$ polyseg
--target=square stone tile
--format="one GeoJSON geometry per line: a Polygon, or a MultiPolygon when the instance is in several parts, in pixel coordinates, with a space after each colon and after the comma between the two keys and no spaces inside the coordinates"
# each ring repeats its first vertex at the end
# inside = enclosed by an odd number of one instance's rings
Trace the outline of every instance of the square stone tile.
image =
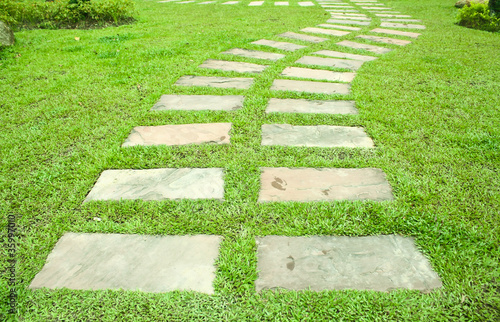
{"type": "Polygon", "coordinates": [[[253,83],[253,78],[239,78],[221,77],[199,76],[183,76],[174,84],[180,86],[199,86],[219,88],[249,89],[253,83]]]}
{"type": "Polygon", "coordinates": [[[236,48],[225,51],[221,53],[223,54],[234,55],[249,58],[261,59],[265,60],[276,61],[285,57],[285,55],[281,54],[261,51],[244,49],[236,48]]]}
{"type": "Polygon", "coordinates": [[[278,36],[280,37],[303,41],[307,42],[318,43],[323,42],[329,40],[325,38],[324,38],[306,35],[292,32],[286,32],[279,35],[278,36]]]}
{"type": "Polygon", "coordinates": [[[387,44],[392,44],[401,46],[405,46],[411,43],[411,41],[404,40],[391,38],[368,35],[361,35],[354,37],[356,38],[365,39],[370,41],[382,43],[387,44]]]}
{"type": "Polygon", "coordinates": [[[232,71],[242,73],[259,73],[265,70],[269,66],[265,65],[261,65],[252,63],[228,61],[208,59],[198,67],[202,68],[213,69],[225,71],[232,71]]]}
{"type": "Polygon", "coordinates": [[[433,270],[428,260],[418,251],[412,238],[393,235],[359,237],[331,236],[294,237],[280,236],[268,236],[256,238],[257,248],[257,263],[258,277],[255,283],[257,291],[281,288],[298,291],[307,290],[317,291],[353,289],[358,290],[370,290],[386,292],[397,289],[404,289],[417,290],[427,293],[442,286],[440,278],[433,270]]]}
{"type": "Polygon", "coordinates": [[[423,25],[411,24],[394,23],[386,22],[381,22],[380,26],[382,27],[389,28],[396,28],[415,29],[423,29],[427,28],[423,25]]]}
{"type": "Polygon", "coordinates": [[[105,170],[100,176],[95,185],[87,196],[84,202],[104,200],[120,200],[124,199],[137,200],[147,200],[190,199],[214,199],[223,200],[224,196],[224,190],[223,169],[219,168],[208,168],[204,169],[196,168],[162,168],[164,169],[122,170],[105,170]]]}
{"type": "Polygon", "coordinates": [[[307,78],[317,80],[322,80],[338,82],[352,82],[357,73],[347,72],[335,72],[327,70],[323,70],[304,68],[292,67],[288,67],[280,74],[283,76],[302,78],[307,78]]]}
{"type": "Polygon", "coordinates": [[[378,54],[384,54],[389,52],[393,50],[392,49],[371,45],[360,43],[349,41],[345,40],[347,41],[342,41],[336,44],[343,46],[355,49],[359,49],[364,50],[378,54]]]}
{"type": "Polygon", "coordinates": [[[344,36],[350,34],[350,32],[336,30],[319,28],[312,27],[301,29],[302,33],[303,32],[318,34],[322,34],[332,36],[344,36]]]}
{"type": "Polygon", "coordinates": [[[302,202],[319,201],[352,200],[372,200],[376,201],[393,200],[392,190],[386,179],[385,173],[381,169],[367,168],[345,169],[339,168],[262,168],[261,181],[261,188],[259,198],[259,202],[279,201],[298,201],[302,202]]]}
{"type": "Polygon", "coordinates": [[[376,28],[372,30],[371,31],[371,32],[378,33],[394,35],[405,36],[413,38],[417,38],[421,35],[420,33],[408,32],[396,30],[386,29],[380,28],[376,28]]]}
{"type": "Polygon", "coordinates": [[[210,294],[214,293],[213,283],[215,276],[215,262],[221,240],[220,236],[199,235],[195,236],[158,236],[107,234],[66,233],[57,243],[53,250],[49,255],[43,268],[36,276],[30,285],[31,289],[45,288],[53,289],[66,288],[80,290],[100,290],[109,289],[138,290],[146,292],[195,291],[210,294]]]}
{"type": "Polygon", "coordinates": [[[287,79],[275,79],[270,90],[281,91],[304,92],[308,93],[327,94],[338,94],[345,95],[350,94],[350,84],[336,83],[331,83],[311,81],[285,80],[287,79]]]}
{"type": "Polygon", "coordinates": [[[371,23],[371,21],[358,21],[350,20],[334,19],[331,19],[327,20],[327,23],[334,24],[339,24],[356,25],[369,26],[371,23]]]}
{"type": "Polygon", "coordinates": [[[213,95],[162,95],[159,101],[152,107],[151,111],[172,110],[219,110],[228,111],[240,109],[243,105],[244,96],[232,95],[221,96],[213,95]]]}
{"type": "Polygon", "coordinates": [[[331,24],[320,24],[317,26],[327,28],[334,28],[339,29],[346,30],[357,31],[362,29],[358,27],[345,26],[332,24],[331,24]]]}
{"type": "Polygon", "coordinates": [[[335,51],[326,50],[322,50],[320,51],[315,52],[312,54],[326,56],[338,58],[344,58],[361,61],[370,61],[375,60],[378,58],[376,57],[363,55],[353,54],[335,51]]]}
{"type": "Polygon", "coordinates": [[[305,56],[296,61],[296,63],[307,65],[312,65],[325,66],[339,68],[354,70],[358,69],[362,66],[364,62],[362,61],[342,59],[326,58],[310,56],[305,56]]]}
{"type": "Polygon", "coordinates": [[[266,46],[286,51],[291,51],[291,52],[302,49],[308,47],[306,46],[301,45],[285,42],[280,42],[263,39],[260,40],[252,42],[252,44],[266,46]]]}

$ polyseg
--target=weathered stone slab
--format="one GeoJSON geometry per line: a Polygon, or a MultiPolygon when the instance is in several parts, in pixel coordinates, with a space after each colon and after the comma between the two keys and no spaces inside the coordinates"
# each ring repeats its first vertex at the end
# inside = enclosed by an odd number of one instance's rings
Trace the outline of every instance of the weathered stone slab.
{"type": "Polygon", "coordinates": [[[411,43],[411,41],[396,39],[392,38],[375,36],[367,35],[361,35],[354,37],[357,38],[364,39],[376,42],[388,44],[392,44],[401,46],[405,46],[411,43]]]}
{"type": "Polygon", "coordinates": [[[274,2],[274,5],[277,6],[289,6],[289,3],[287,2],[281,1],[279,2],[274,2]]]}
{"type": "Polygon", "coordinates": [[[199,4],[209,4],[217,2],[215,1],[206,1],[198,3],[199,4]]]}
{"type": "Polygon", "coordinates": [[[283,99],[271,98],[266,109],[267,113],[277,112],[288,113],[312,113],[316,114],[320,113],[325,114],[358,114],[358,111],[355,107],[355,101],[333,100],[316,100],[294,99],[283,99]]]}
{"type": "Polygon", "coordinates": [[[392,49],[371,45],[353,42],[351,41],[342,41],[336,44],[347,47],[356,49],[360,49],[379,54],[383,54],[392,51],[392,49]]]}
{"type": "Polygon", "coordinates": [[[321,7],[326,8],[354,8],[353,6],[343,5],[340,3],[338,4],[322,5],[321,6],[321,7]]]}
{"type": "Polygon", "coordinates": [[[217,168],[197,169],[199,168],[183,168],[177,169],[165,168],[163,169],[127,170],[107,170],[103,172],[86,198],[84,202],[96,200],[118,200],[125,199],[156,200],[179,199],[216,199],[223,200],[224,196],[224,192],[223,169],[217,168]]]}
{"type": "Polygon", "coordinates": [[[392,22],[422,22],[421,20],[417,19],[397,19],[399,18],[394,19],[388,18],[390,19],[382,18],[381,17],[381,21],[392,22]]]}
{"type": "Polygon", "coordinates": [[[304,1],[302,2],[298,2],[298,5],[303,7],[314,6],[314,3],[309,1],[304,1]]]}
{"type": "Polygon", "coordinates": [[[352,13],[336,12],[331,12],[331,14],[334,14],[339,16],[354,17],[368,17],[364,14],[356,13],[352,13]]]}
{"type": "Polygon", "coordinates": [[[240,109],[243,105],[244,96],[229,95],[225,96],[209,95],[162,95],[159,101],[150,109],[158,111],[161,110],[221,110],[228,111],[240,109]]]}
{"type": "Polygon", "coordinates": [[[323,50],[315,52],[312,54],[328,56],[338,58],[344,58],[356,60],[361,61],[371,61],[377,59],[377,57],[361,55],[347,53],[334,51],[326,50],[323,50]]]}
{"type": "Polygon", "coordinates": [[[287,38],[309,42],[317,43],[326,41],[329,39],[312,36],[302,34],[291,32],[286,32],[279,35],[277,36],[287,38]]]}
{"type": "Polygon", "coordinates": [[[361,148],[370,148],[374,147],[373,141],[366,134],[363,128],[357,127],[333,126],[322,125],[312,126],[295,126],[288,124],[264,124],[262,127],[262,145],[276,145],[285,146],[308,147],[338,147],[361,148]]]}
{"type": "Polygon", "coordinates": [[[265,1],[253,1],[249,3],[249,6],[262,6],[264,2],[265,1]]]}
{"type": "Polygon", "coordinates": [[[253,78],[240,78],[218,77],[200,76],[196,76],[186,75],[188,76],[183,76],[174,84],[180,86],[202,86],[218,88],[228,88],[245,89],[249,89],[253,83],[253,78]]]}
{"type": "Polygon", "coordinates": [[[376,28],[370,31],[372,32],[386,34],[394,35],[405,36],[413,38],[417,38],[421,35],[420,33],[408,32],[401,31],[397,30],[384,29],[380,28],[376,28]]]}
{"type": "Polygon", "coordinates": [[[362,9],[371,10],[392,10],[392,8],[384,7],[362,7],[362,9]]]}
{"type": "Polygon", "coordinates": [[[286,51],[294,51],[302,49],[308,47],[306,46],[301,45],[285,42],[272,41],[270,40],[263,39],[256,41],[252,42],[252,44],[266,46],[286,51]]]}
{"type": "Polygon", "coordinates": [[[230,144],[230,138],[229,132],[231,129],[231,123],[208,123],[204,124],[190,124],[174,125],[152,126],[142,126],[134,127],[126,141],[122,145],[122,147],[127,147],[140,145],[144,146],[159,145],[176,145],[199,144],[205,143],[220,144],[230,144]]]}
{"type": "Polygon", "coordinates": [[[66,288],[80,290],[91,290],[118,289],[149,292],[192,291],[214,294],[213,282],[215,277],[215,262],[222,237],[218,236],[201,235],[191,236],[151,236],[137,235],[86,233],[66,233],[57,243],[53,250],[49,255],[43,268],[35,277],[29,288],[35,289],[44,287],[52,289],[66,288]]]}
{"type": "Polygon", "coordinates": [[[410,24],[392,23],[388,22],[381,22],[380,26],[382,27],[391,28],[396,28],[415,29],[425,29],[426,27],[424,25],[410,24]]]}
{"type": "Polygon", "coordinates": [[[354,9],[330,9],[325,11],[332,12],[359,12],[358,10],[354,9]]]}
{"type": "Polygon", "coordinates": [[[333,14],[331,16],[332,19],[342,20],[346,20],[363,21],[370,21],[373,19],[366,17],[359,17],[349,16],[345,16],[333,14]]]}
{"type": "Polygon", "coordinates": [[[272,53],[268,52],[252,50],[236,48],[235,48],[222,52],[222,54],[228,54],[233,55],[250,58],[261,59],[265,60],[276,61],[285,57],[285,55],[276,53],[272,53]]]}
{"type": "Polygon", "coordinates": [[[333,28],[346,30],[357,31],[362,29],[358,27],[345,26],[332,24],[320,24],[317,26],[327,28],[333,28]]]}
{"type": "Polygon", "coordinates": [[[351,289],[387,292],[396,289],[404,289],[417,290],[427,293],[442,286],[440,278],[433,270],[429,262],[418,250],[412,238],[393,235],[379,236],[352,237],[342,236],[321,236],[303,237],[269,236],[256,238],[257,248],[257,263],[258,277],[255,283],[257,292],[268,289],[281,288],[298,291],[307,290],[318,291],[351,289]]]}
{"type": "Polygon", "coordinates": [[[357,3],[357,2],[354,4],[362,6],[366,5],[375,6],[384,6],[384,4],[378,3],[357,3]]]}
{"type": "Polygon", "coordinates": [[[403,18],[411,18],[411,16],[409,15],[402,15],[386,14],[382,14],[378,13],[380,14],[375,14],[375,16],[382,17],[386,17],[403,18]]]}
{"type": "Polygon", "coordinates": [[[226,61],[209,59],[199,66],[200,68],[213,69],[227,71],[232,71],[242,73],[259,73],[265,70],[269,66],[265,65],[262,65],[244,62],[226,61]]]}
{"type": "Polygon", "coordinates": [[[283,76],[302,78],[308,78],[318,80],[323,80],[339,82],[352,82],[357,73],[347,72],[335,72],[327,70],[323,70],[304,68],[292,67],[288,67],[280,74],[283,76]]]}
{"type": "Polygon", "coordinates": [[[350,94],[350,85],[348,84],[327,83],[323,82],[307,81],[287,80],[283,79],[276,79],[273,83],[271,90],[291,91],[296,92],[318,93],[321,94],[343,94],[345,95],[350,94]]]}
{"type": "Polygon", "coordinates": [[[359,69],[362,65],[364,61],[348,60],[342,59],[326,58],[310,56],[305,56],[296,61],[297,63],[308,65],[313,65],[333,67],[346,69],[355,70],[359,69]]]}
{"type": "Polygon", "coordinates": [[[303,202],[318,201],[351,200],[373,200],[378,201],[389,200],[393,200],[392,191],[383,171],[379,169],[369,168],[344,169],[340,168],[262,168],[261,181],[261,188],[259,198],[259,202],[276,201],[299,201],[303,202]]]}
{"type": "Polygon", "coordinates": [[[175,2],[178,4],[184,4],[193,3],[196,1],[183,1],[179,2],[175,2]]]}
{"type": "Polygon", "coordinates": [[[330,19],[326,21],[328,22],[326,23],[339,24],[358,25],[367,26],[371,24],[371,21],[358,21],[350,20],[334,19],[330,19]]]}
{"type": "Polygon", "coordinates": [[[312,27],[308,27],[300,30],[303,32],[313,33],[318,34],[323,34],[331,36],[344,36],[350,34],[350,32],[335,30],[319,28],[312,27]]]}
{"type": "Polygon", "coordinates": [[[229,1],[221,4],[224,5],[232,5],[237,4],[240,2],[238,1],[229,1]]]}

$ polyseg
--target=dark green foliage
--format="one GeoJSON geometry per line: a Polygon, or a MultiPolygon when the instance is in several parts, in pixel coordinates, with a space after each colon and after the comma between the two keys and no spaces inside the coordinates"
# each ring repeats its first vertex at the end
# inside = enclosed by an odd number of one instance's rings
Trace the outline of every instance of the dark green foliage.
{"type": "MultiPolygon", "coordinates": [[[[494,32],[500,31],[500,18],[492,14],[488,5],[479,3],[471,3],[472,5],[463,7],[459,12],[458,19],[458,24],[465,27],[470,28],[494,32]]],[[[495,1],[493,1],[494,7],[499,5],[495,5],[495,1]]]]}

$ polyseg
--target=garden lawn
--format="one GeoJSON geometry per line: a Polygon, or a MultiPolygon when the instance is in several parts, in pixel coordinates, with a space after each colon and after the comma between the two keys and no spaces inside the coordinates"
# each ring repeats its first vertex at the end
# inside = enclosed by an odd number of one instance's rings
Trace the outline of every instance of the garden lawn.
{"type": "MultiPolygon", "coordinates": [[[[180,321],[261,320],[412,321],[498,321],[500,317],[500,54],[500,34],[468,29],[455,25],[456,10],[450,0],[382,1],[386,5],[420,20],[428,27],[412,44],[395,50],[363,66],[357,73],[350,96],[269,92],[272,81],[298,58],[320,49],[339,50],[334,41],[314,45],[295,53],[256,47],[250,43],[261,38],[279,40],[275,35],[325,23],[329,16],[321,7],[276,7],[267,2],[264,6],[175,4],[136,0],[137,23],[113,28],[89,30],[33,30],[16,32],[17,44],[0,52],[0,202],[2,251],[0,316],[8,311],[7,215],[16,215],[17,261],[17,318],[26,321],[180,321]],[[177,235],[207,234],[223,236],[216,272],[215,296],[183,291],[158,294],[124,291],[29,290],[29,283],[42,268],[55,243],[66,232],[177,235]],[[255,237],[269,235],[305,236],[316,235],[361,236],[382,234],[411,236],[443,280],[443,288],[426,295],[417,291],[397,290],[386,293],[370,291],[254,291],[257,270],[255,237]],[[257,203],[260,184],[260,167],[382,168],[392,186],[396,201],[386,202],[354,201],[257,203]],[[94,202],[81,204],[101,173],[107,169],[183,168],[225,168],[225,202],[207,200],[94,202]],[[260,145],[262,124],[271,124],[363,126],[376,143],[375,149],[273,147],[260,145]],[[231,145],[120,147],[134,126],[212,122],[232,122],[231,145]],[[270,64],[249,90],[177,87],[172,84],[182,75],[242,76],[236,73],[196,68],[207,59],[224,59],[270,64]],[[149,111],[162,94],[227,94],[247,96],[242,109],[230,112],[216,111],[149,111]],[[268,98],[355,99],[360,115],[265,114],[268,98]],[[238,47],[288,54],[286,58],[274,63],[223,55],[219,52],[238,47]]],[[[349,39],[373,28],[366,27],[341,39],[349,39]]]]}

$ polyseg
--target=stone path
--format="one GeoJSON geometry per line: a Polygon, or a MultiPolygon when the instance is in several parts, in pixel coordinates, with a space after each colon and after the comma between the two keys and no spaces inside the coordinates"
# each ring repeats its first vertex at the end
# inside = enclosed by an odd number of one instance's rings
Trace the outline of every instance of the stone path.
{"type": "Polygon", "coordinates": [[[363,65],[364,61],[352,60],[340,59],[328,58],[309,56],[305,56],[296,61],[296,63],[307,65],[312,65],[332,67],[353,70],[357,70],[363,65]]]}
{"type": "Polygon", "coordinates": [[[259,73],[265,70],[268,66],[250,63],[239,62],[229,61],[225,61],[209,59],[204,62],[203,64],[199,66],[200,68],[215,69],[226,71],[232,71],[242,73],[259,73]]]}
{"type": "Polygon", "coordinates": [[[228,88],[245,89],[249,89],[253,82],[253,78],[239,78],[219,77],[197,76],[182,76],[174,85],[183,86],[202,86],[220,88],[228,88]]]}
{"type": "Polygon", "coordinates": [[[160,99],[151,109],[155,111],[168,110],[191,110],[195,111],[200,110],[223,110],[228,111],[240,109],[243,105],[244,96],[234,95],[221,96],[211,95],[162,95],[160,99]]]}
{"type": "Polygon", "coordinates": [[[358,111],[355,107],[355,102],[353,101],[340,100],[336,101],[328,100],[316,100],[294,99],[285,99],[271,98],[266,109],[267,113],[275,112],[290,113],[310,113],[333,114],[358,114],[358,111]]]}
{"type": "Polygon", "coordinates": [[[276,61],[285,57],[286,56],[281,54],[275,53],[265,52],[261,51],[244,49],[236,48],[225,51],[221,53],[224,54],[239,56],[249,58],[253,58],[267,60],[276,61]]]}
{"type": "Polygon", "coordinates": [[[271,86],[271,90],[278,91],[283,91],[302,92],[322,94],[338,94],[345,95],[350,94],[350,84],[341,84],[321,82],[307,81],[301,81],[281,79],[276,79],[271,86]]]}

